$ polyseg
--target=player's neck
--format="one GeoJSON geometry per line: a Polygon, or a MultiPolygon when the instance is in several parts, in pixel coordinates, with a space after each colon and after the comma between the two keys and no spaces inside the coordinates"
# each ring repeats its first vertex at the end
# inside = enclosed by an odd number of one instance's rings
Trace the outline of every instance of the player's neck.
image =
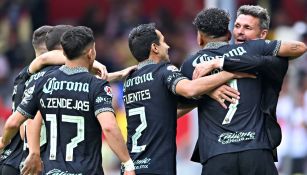
{"type": "Polygon", "coordinates": [[[84,67],[88,69],[89,69],[89,65],[88,60],[86,60],[82,58],[77,58],[73,60],[68,60],[68,58],[65,62],[65,65],[68,67],[72,68],[79,67],[84,67]]]}
{"type": "Polygon", "coordinates": [[[152,53],[147,60],[155,63],[158,63],[162,61],[162,59],[156,54],[152,55],[152,53]]]}

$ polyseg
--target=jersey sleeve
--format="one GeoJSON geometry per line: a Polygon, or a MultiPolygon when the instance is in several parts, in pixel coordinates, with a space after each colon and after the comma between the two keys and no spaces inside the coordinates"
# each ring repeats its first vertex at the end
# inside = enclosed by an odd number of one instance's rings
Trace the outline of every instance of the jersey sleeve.
{"type": "Polygon", "coordinates": [[[16,110],[26,117],[29,118],[33,119],[35,116],[38,110],[39,99],[38,98],[39,86],[39,82],[34,82],[30,84],[29,85],[26,89],[25,89],[21,103],[19,105],[16,110]]]}
{"type": "Polygon", "coordinates": [[[279,40],[269,40],[257,39],[259,40],[254,40],[248,41],[248,44],[255,50],[257,54],[265,56],[277,56],[278,53],[281,45],[281,41],[279,40]]]}
{"type": "Polygon", "coordinates": [[[111,112],[115,113],[113,108],[112,105],[112,97],[113,97],[110,85],[106,81],[98,80],[97,80],[94,85],[93,89],[94,91],[93,96],[94,102],[94,106],[95,116],[103,112],[111,112]]]}
{"type": "Polygon", "coordinates": [[[25,91],[25,82],[30,78],[30,74],[27,72],[28,68],[29,67],[25,67],[18,75],[15,79],[14,82],[14,86],[12,96],[12,110],[15,111],[17,106],[21,103],[24,91],[25,91]]]}
{"type": "Polygon", "coordinates": [[[287,58],[283,58],[272,56],[259,56],[243,55],[241,56],[236,56],[235,58],[225,57],[224,60],[223,70],[230,71],[234,71],[250,73],[259,73],[269,79],[275,80],[282,81],[284,75],[287,70],[288,66],[288,60],[287,58]]]}
{"type": "Polygon", "coordinates": [[[166,83],[167,88],[174,94],[176,94],[176,86],[179,81],[187,78],[183,76],[183,75],[178,69],[176,66],[169,64],[166,65],[166,66],[162,68],[161,73],[162,71],[162,80],[165,85],[166,83]]]}

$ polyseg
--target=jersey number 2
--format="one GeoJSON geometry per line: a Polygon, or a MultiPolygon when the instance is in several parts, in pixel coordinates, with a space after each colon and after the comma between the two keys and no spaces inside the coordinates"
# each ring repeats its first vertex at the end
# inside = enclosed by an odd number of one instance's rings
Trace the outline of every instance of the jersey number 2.
{"type": "Polygon", "coordinates": [[[138,115],[140,116],[141,124],[135,129],[136,133],[132,136],[132,148],[131,152],[134,153],[138,153],[144,151],[146,147],[146,145],[137,146],[138,140],[142,134],[141,132],[146,129],[147,125],[145,112],[145,108],[143,107],[137,107],[139,108],[130,109],[128,112],[129,117],[134,115],[138,115]]]}
{"type": "MultiPolygon", "coordinates": [[[[62,121],[64,122],[73,123],[77,124],[77,136],[71,139],[71,142],[66,145],[66,156],[65,160],[68,161],[73,161],[73,152],[74,148],[76,148],[78,144],[79,143],[84,140],[84,117],[80,116],[62,115],[62,121]]],[[[52,160],[56,160],[57,142],[57,118],[55,114],[46,114],[46,121],[50,121],[50,154],[49,159],[52,160]]]]}

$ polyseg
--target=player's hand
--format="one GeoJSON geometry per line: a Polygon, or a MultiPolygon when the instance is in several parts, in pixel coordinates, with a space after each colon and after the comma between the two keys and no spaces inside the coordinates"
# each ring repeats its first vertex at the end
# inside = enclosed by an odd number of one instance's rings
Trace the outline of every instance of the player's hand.
{"type": "Polygon", "coordinates": [[[104,80],[107,80],[108,76],[108,72],[106,66],[102,64],[97,61],[94,61],[93,66],[91,72],[100,78],[104,80]]]}
{"type": "Polygon", "coordinates": [[[97,69],[99,70],[97,72],[99,73],[96,75],[100,76],[98,77],[104,80],[107,80],[108,76],[108,72],[105,65],[100,65],[97,69]]]}
{"type": "Polygon", "coordinates": [[[233,75],[234,73],[234,78],[238,79],[239,78],[257,78],[257,76],[253,74],[246,73],[240,72],[234,72],[233,75]]]}
{"type": "Polygon", "coordinates": [[[136,175],[135,172],[136,171],[126,171],[125,170],[124,175],[136,175]]]}
{"type": "Polygon", "coordinates": [[[218,68],[219,61],[218,59],[214,59],[209,61],[203,62],[201,63],[196,65],[194,70],[192,78],[195,79],[199,78],[206,75],[212,71],[213,69],[218,68]]]}
{"type": "Polygon", "coordinates": [[[33,175],[37,175],[41,173],[42,171],[43,164],[42,162],[39,154],[29,154],[26,159],[25,159],[23,168],[21,169],[21,173],[22,175],[26,175],[30,174],[33,175]]]}
{"type": "Polygon", "coordinates": [[[133,65],[135,66],[131,66],[126,68],[122,70],[121,71],[122,80],[126,78],[131,72],[137,68],[137,65],[133,65]]]}
{"type": "Polygon", "coordinates": [[[222,85],[216,89],[206,94],[208,95],[213,99],[220,103],[226,110],[227,108],[225,101],[227,101],[231,103],[235,103],[240,97],[239,98],[240,93],[236,90],[226,85],[222,85]]]}

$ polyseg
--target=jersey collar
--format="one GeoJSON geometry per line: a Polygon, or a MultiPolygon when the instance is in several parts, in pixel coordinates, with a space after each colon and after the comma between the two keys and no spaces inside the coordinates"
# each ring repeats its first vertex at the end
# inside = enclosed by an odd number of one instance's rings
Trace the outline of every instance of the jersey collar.
{"type": "Polygon", "coordinates": [[[218,49],[218,48],[229,44],[230,43],[224,42],[210,42],[206,44],[204,48],[205,49],[218,49]]]}
{"type": "Polygon", "coordinates": [[[73,68],[65,66],[66,65],[64,65],[59,68],[59,69],[66,74],[69,75],[77,74],[78,73],[89,72],[87,68],[83,67],[73,67],[73,68]]]}
{"type": "Polygon", "coordinates": [[[147,59],[143,61],[138,64],[137,69],[140,69],[144,67],[145,66],[153,64],[157,64],[151,59],[147,59]]]}

